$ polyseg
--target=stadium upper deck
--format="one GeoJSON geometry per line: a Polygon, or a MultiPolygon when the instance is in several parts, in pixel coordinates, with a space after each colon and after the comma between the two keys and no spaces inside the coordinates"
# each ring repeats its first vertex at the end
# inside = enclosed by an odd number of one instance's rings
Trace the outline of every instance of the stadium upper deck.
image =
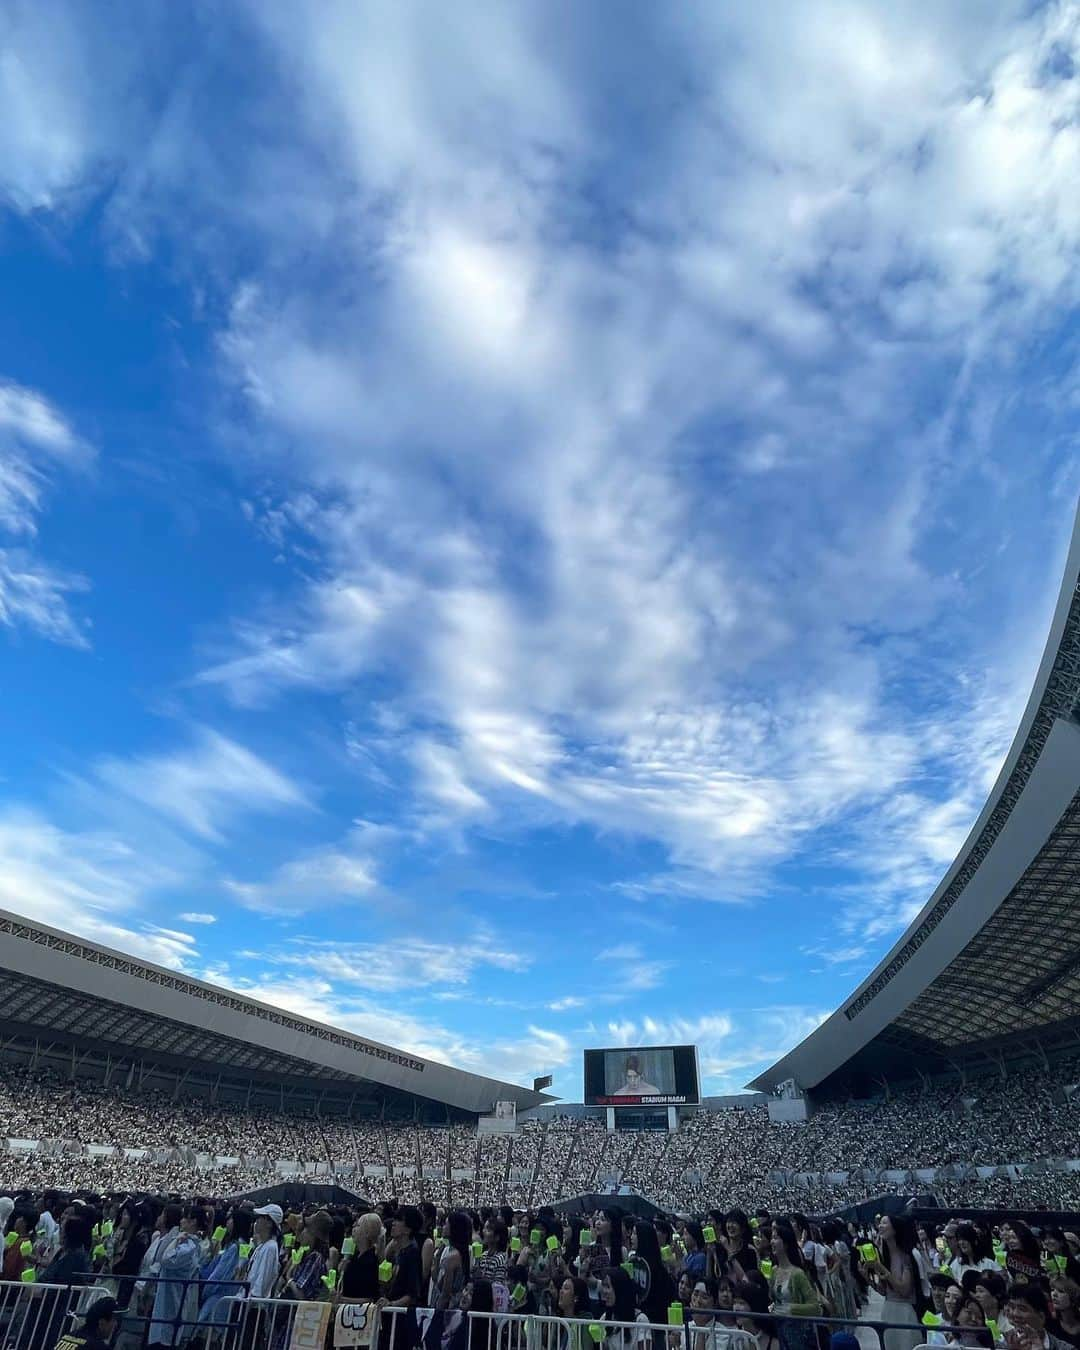
{"type": "Polygon", "coordinates": [[[1078,516],[1048,640],[1027,707],[998,779],[964,846],[921,912],[886,957],[836,1013],[751,1085],[774,1092],[785,1080],[824,1095],[887,1077],[906,1078],[974,1064],[1023,1058],[1039,1060],[1080,1042],[1080,561],[1080,520],[1078,516]]]}
{"type": "Polygon", "coordinates": [[[0,1051],[30,1047],[47,1056],[70,1055],[73,1064],[104,1063],[117,1075],[135,1069],[141,1081],[151,1071],[158,1082],[172,1074],[192,1086],[199,1082],[230,1092],[253,1085],[320,1100],[329,1092],[339,1110],[346,1103],[383,1110],[479,1114],[489,1112],[497,1100],[513,1100],[521,1110],[550,1099],[542,1094],[445,1065],[295,1015],[233,992],[131,957],[0,910],[0,1051]]]}

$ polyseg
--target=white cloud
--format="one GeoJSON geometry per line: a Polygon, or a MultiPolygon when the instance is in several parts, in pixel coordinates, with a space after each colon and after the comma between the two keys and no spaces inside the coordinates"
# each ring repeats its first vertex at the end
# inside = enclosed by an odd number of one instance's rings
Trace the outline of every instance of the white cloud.
{"type": "Polygon", "coordinates": [[[211,913],[199,912],[184,912],[178,916],[181,921],[185,923],[199,925],[211,925],[217,922],[217,916],[211,913]]]}
{"type": "Polygon", "coordinates": [[[221,840],[224,826],[241,812],[277,811],[308,806],[304,792],[291,779],[239,744],[209,729],[200,729],[189,747],[165,754],[103,760],[95,767],[96,778],[105,786],[180,823],[195,834],[209,840],[221,840]]]}
{"type": "Polygon", "coordinates": [[[498,945],[480,933],[467,942],[442,943],[405,934],[385,943],[354,942],[343,939],[327,942],[314,939],[297,940],[288,948],[276,949],[263,955],[272,965],[312,971],[339,986],[386,992],[424,988],[442,984],[459,985],[469,984],[479,968],[488,967],[511,972],[522,972],[532,964],[526,954],[508,945],[498,945]]]}
{"type": "Polygon", "coordinates": [[[294,916],[325,905],[330,901],[352,901],[370,896],[376,890],[377,882],[374,861],[367,857],[341,851],[333,847],[316,850],[282,865],[268,881],[257,883],[230,880],[225,883],[228,890],[240,903],[253,910],[285,916],[294,916]]]}
{"type": "Polygon", "coordinates": [[[642,952],[638,944],[622,943],[601,950],[597,953],[596,961],[608,961],[639,960],[642,956],[642,952]]]}
{"type": "MultiPolygon", "coordinates": [[[[251,703],[293,686],[341,690],[372,673],[400,682],[397,775],[409,774],[419,820],[429,828],[565,822],[660,842],[671,865],[646,882],[651,893],[738,900],[760,893],[769,870],[824,827],[864,816],[923,775],[934,752],[895,692],[911,650],[959,602],[963,582],[930,566],[924,538],[971,465],[940,462],[938,440],[962,413],[964,373],[931,431],[893,432],[926,421],[927,372],[1011,359],[1011,333],[1037,310],[1064,313],[1075,273],[1063,265],[1077,236],[1067,89],[1039,75],[1052,44],[1076,45],[1075,27],[1059,8],[1016,25],[1004,9],[978,25],[836,4],[829,23],[791,7],[779,29],[752,13],[663,23],[676,60],[700,76],[702,96],[661,133],[669,160],[655,185],[642,185],[611,248],[595,251],[557,226],[576,203],[573,175],[542,172],[542,149],[580,165],[592,145],[578,90],[507,32],[497,60],[470,53],[471,82],[429,70],[430,40],[405,18],[361,44],[359,20],[336,8],[317,34],[280,6],[259,13],[302,85],[307,134],[388,194],[385,216],[358,231],[355,266],[377,257],[380,287],[359,306],[270,282],[239,294],[222,352],[268,426],[307,450],[303,490],[273,513],[305,550],[317,543],[332,579],[314,581],[299,606],[238,626],[238,643],[201,676],[251,703]],[[404,123],[390,128],[354,75],[357,50],[374,63],[382,44],[397,56],[389,94],[404,123]],[[986,147],[1000,143],[1007,160],[1037,149],[1051,166],[1047,183],[1002,186],[986,147]],[[499,155],[482,154],[492,107],[504,108],[507,50],[520,65],[499,155]],[[791,89],[795,52],[823,75],[791,89]],[[717,486],[730,481],[757,509],[732,508],[717,486]],[[1027,297],[1019,310],[999,303],[1014,285],[1027,297]],[[717,140],[717,123],[735,127],[736,148],[717,140]],[[332,490],[325,504],[306,491],[312,481],[332,490]]],[[[956,837],[969,800],[946,780],[918,814],[942,846],[956,837]]],[[[953,773],[963,778],[978,743],[969,733],[953,773]]]]}
{"type": "MultiPolygon", "coordinates": [[[[32,537],[36,532],[53,466],[73,467],[87,463],[91,452],[59,411],[36,391],[0,379],[0,530],[12,536],[32,537]]],[[[68,595],[87,589],[85,579],[48,565],[26,549],[0,547],[0,627],[23,625],[53,641],[76,647],[89,646],[83,626],[78,624],[68,608],[68,595]]]]}
{"type": "Polygon", "coordinates": [[[530,1024],[518,1034],[496,1032],[478,1039],[410,1013],[336,989],[331,980],[314,975],[302,982],[228,978],[230,987],[271,1004],[442,1063],[508,1081],[527,1083],[536,1075],[567,1065],[571,1056],[571,1041],[555,1031],[530,1024]]]}
{"type": "Polygon", "coordinates": [[[68,595],[85,591],[88,585],[84,578],[51,568],[23,550],[0,549],[0,625],[13,628],[22,624],[53,641],[77,648],[87,648],[89,644],[86,634],[68,608],[68,595]]]}
{"type": "Polygon", "coordinates": [[[0,906],[66,932],[71,932],[165,966],[185,970],[196,954],[194,940],[187,934],[140,922],[138,912],[150,895],[176,881],[176,876],[163,861],[138,854],[123,839],[105,832],[65,832],[30,812],[8,812],[0,817],[0,906]]]}

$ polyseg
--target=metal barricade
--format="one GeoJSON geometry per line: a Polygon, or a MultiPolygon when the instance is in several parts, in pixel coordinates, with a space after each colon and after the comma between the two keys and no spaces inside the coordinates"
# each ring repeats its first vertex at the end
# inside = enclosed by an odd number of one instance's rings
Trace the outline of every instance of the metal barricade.
{"type": "Polygon", "coordinates": [[[59,1335],[66,1330],[82,1289],[78,1286],[7,1282],[0,1282],[0,1340],[4,1350],[50,1350],[59,1335]]]}
{"type": "MultiPolygon", "coordinates": [[[[0,1350],[51,1350],[57,1339],[75,1326],[95,1302],[107,1297],[116,1298],[121,1330],[116,1343],[139,1347],[149,1340],[171,1347],[187,1340],[199,1325],[198,1318],[200,1280],[150,1276],[135,1276],[88,1275],[84,1281],[63,1285],[35,1282],[0,1282],[0,1350]],[[155,1313],[157,1291],[167,1287],[174,1295],[175,1310],[167,1316],[155,1313]]],[[[245,1290],[243,1281],[215,1281],[215,1287],[245,1290]]]]}
{"type": "MultiPolygon", "coordinates": [[[[879,1350],[893,1350],[925,1341],[928,1328],[916,1324],[867,1319],[852,1320],[825,1316],[794,1316],[775,1313],[736,1313],[729,1309],[687,1310],[683,1326],[642,1322],[618,1323],[588,1318],[573,1319],[529,1313],[471,1311],[465,1314],[465,1335],[460,1350],[759,1350],[755,1328],[771,1327],[781,1343],[803,1340],[809,1346],[827,1346],[832,1333],[840,1330],[871,1334],[879,1350]],[[706,1321],[694,1322],[695,1312],[706,1321]]],[[[380,1316],[370,1304],[377,1323],[370,1343],[373,1350],[410,1350],[423,1340],[434,1314],[431,1309],[385,1308],[380,1316]],[[406,1336],[400,1319],[416,1319],[406,1336]]],[[[935,1326],[934,1331],[956,1331],[951,1327],[935,1326]]]]}
{"type": "Polygon", "coordinates": [[[627,1322],[599,1321],[594,1318],[570,1318],[536,1314],[471,1312],[465,1315],[467,1324],[465,1350],[600,1350],[690,1350],[759,1350],[753,1333],[715,1321],[704,1327],[689,1324],[682,1326],[641,1321],[627,1322]]]}

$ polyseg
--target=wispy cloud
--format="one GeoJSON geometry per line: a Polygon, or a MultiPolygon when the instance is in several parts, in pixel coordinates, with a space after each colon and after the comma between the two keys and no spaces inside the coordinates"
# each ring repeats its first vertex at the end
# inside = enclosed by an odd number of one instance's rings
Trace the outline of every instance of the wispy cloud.
{"type": "Polygon", "coordinates": [[[497,946],[481,934],[466,942],[442,943],[404,936],[384,943],[353,942],[343,938],[331,941],[298,938],[289,948],[278,948],[264,954],[262,958],[272,965],[318,972],[341,986],[387,992],[444,985],[467,985],[479,968],[486,967],[521,973],[531,965],[529,956],[509,945],[497,946]]]}
{"type": "Polygon", "coordinates": [[[217,922],[217,916],[211,913],[199,912],[183,912],[178,916],[181,921],[188,924],[203,925],[211,925],[217,922]]]}
{"type": "Polygon", "coordinates": [[[297,783],[243,746],[212,730],[198,728],[190,744],[182,749],[154,755],[104,759],[96,767],[96,777],[104,786],[172,819],[195,834],[209,840],[222,839],[224,825],[241,812],[269,812],[308,807],[306,795],[297,783]]]}
{"type": "Polygon", "coordinates": [[[331,981],[317,975],[303,982],[243,979],[219,971],[217,975],[233,988],[277,1006],[435,1060],[489,1076],[525,1083],[534,1076],[567,1065],[571,1054],[571,1043],[564,1035],[529,1023],[518,1032],[489,1032],[475,1038],[437,1022],[336,989],[331,981]]]}
{"type": "MultiPolygon", "coordinates": [[[[0,545],[4,534],[22,539],[35,536],[52,468],[81,466],[90,460],[91,451],[58,410],[37,391],[0,379],[0,545]]],[[[84,625],[78,623],[68,607],[68,596],[87,589],[86,579],[45,563],[26,547],[0,547],[0,625],[11,627],[21,624],[54,641],[78,648],[89,645],[84,625]]]]}
{"type": "Polygon", "coordinates": [[[31,812],[10,812],[0,816],[0,907],[169,967],[187,969],[197,953],[194,939],[188,934],[159,927],[140,918],[140,912],[155,894],[178,879],[163,860],[140,855],[123,838],[104,832],[74,833],[60,829],[31,812]]]}

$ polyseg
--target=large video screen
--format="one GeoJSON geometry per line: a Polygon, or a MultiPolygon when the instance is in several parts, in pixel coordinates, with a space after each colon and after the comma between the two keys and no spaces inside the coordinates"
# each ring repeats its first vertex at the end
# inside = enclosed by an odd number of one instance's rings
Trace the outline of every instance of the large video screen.
{"type": "Polygon", "coordinates": [[[585,1050],[584,1055],[584,1101],[586,1105],[621,1106],[654,1106],[696,1104],[701,1101],[696,1048],[692,1046],[672,1047],[635,1047],[585,1050]]]}

